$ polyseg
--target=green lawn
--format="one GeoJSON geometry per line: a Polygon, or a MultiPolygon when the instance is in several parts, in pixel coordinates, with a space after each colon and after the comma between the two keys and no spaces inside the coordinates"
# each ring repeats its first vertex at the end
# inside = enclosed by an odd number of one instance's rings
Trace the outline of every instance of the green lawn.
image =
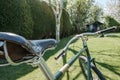
{"type": "MultiPolygon", "coordinates": [[[[120,37],[114,37],[96,38],[90,37],[88,41],[89,49],[91,53],[91,56],[95,58],[97,66],[99,69],[104,75],[107,79],[108,80],[120,80],[120,37]]],[[[0,80],[45,80],[45,78],[43,74],[42,73],[39,68],[34,68],[31,66],[24,64],[22,64],[18,66],[14,66],[0,67],[0,80]]],[[[62,67],[64,60],[61,59],[59,62],[59,64],[55,63],[58,62],[54,60],[54,58],[60,50],[64,47],[67,42],[72,36],[71,37],[62,39],[60,43],[56,49],[57,50],[49,51],[44,55],[44,56],[48,65],[52,71],[54,73],[62,67]]],[[[82,78],[84,78],[81,71],[79,65],[77,60],[69,70],[67,74],[66,72],[62,80],[85,80],[82,78]]],[[[78,41],[71,44],[69,50],[68,52],[67,50],[67,55],[66,61],[70,59],[74,54],[71,53],[79,50],[82,46],[81,40],[78,40],[78,41]],[[76,47],[79,46],[81,47],[76,47]]],[[[120,35],[120,34],[117,33],[117,35],[120,35]]]]}

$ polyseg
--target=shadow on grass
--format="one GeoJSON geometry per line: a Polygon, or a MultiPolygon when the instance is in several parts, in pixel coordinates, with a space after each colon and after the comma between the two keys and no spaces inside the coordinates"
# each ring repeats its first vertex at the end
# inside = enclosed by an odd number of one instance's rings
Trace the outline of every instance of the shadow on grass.
{"type": "Polygon", "coordinates": [[[68,50],[72,51],[73,54],[77,54],[79,52],[71,48],[68,48],[68,50]]]}
{"type": "Polygon", "coordinates": [[[96,54],[98,55],[102,55],[109,56],[114,57],[112,56],[117,57],[119,57],[120,55],[120,54],[107,54],[101,53],[103,51],[99,52],[97,52],[101,54],[96,54]]]}
{"type": "MultiPolygon", "coordinates": [[[[66,54],[62,57],[63,61],[63,63],[64,65],[67,61],[67,55],[71,55],[69,54],[70,53],[66,54]]],[[[73,80],[77,80],[82,73],[82,71],[81,71],[77,74],[76,75],[73,79],[73,80]]],[[[71,48],[69,48],[67,49],[73,53],[73,54],[77,54],[79,52],[71,48]]],[[[70,77],[71,70],[70,72],[69,70],[66,72],[67,76],[67,80],[71,80],[70,77]]],[[[79,67],[80,69],[80,66],[79,67]]]]}
{"type": "MultiPolygon", "coordinates": [[[[82,73],[81,71],[72,79],[74,80],[78,80],[79,76],[83,74],[82,73]]],[[[65,72],[67,73],[67,80],[72,80],[70,78],[69,71],[65,72]]]]}
{"type": "Polygon", "coordinates": [[[23,64],[16,66],[12,66],[0,67],[0,80],[16,80],[17,78],[21,78],[20,77],[25,75],[30,72],[34,70],[35,68],[32,67],[32,66],[24,64],[23,64]]]}
{"type": "MultiPolygon", "coordinates": [[[[120,76],[120,71],[119,73],[118,69],[120,66],[116,66],[104,63],[96,61],[96,63],[103,67],[104,68],[105,68],[117,75],[120,76]]],[[[73,49],[69,48],[69,50],[73,52],[74,54],[78,52],[73,49]]],[[[108,74],[103,75],[108,79],[112,80],[111,79],[111,78],[106,75],[108,74]]],[[[120,55],[111,54],[109,55],[107,56],[118,56],[120,55]]],[[[80,74],[77,75],[80,76],[80,74]]],[[[77,78],[78,77],[74,78],[77,79],[77,78]]],[[[81,74],[82,74],[82,73],[81,72],[81,74]]],[[[68,80],[69,80],[69,79],[68,78],[68,80]]]]}
{"type": "Polygon", "coordinates": [[[96,63],[109,70],[115,74],[119,76],[120,76],[120,72],[117,72],[119,71],[115,68],[119,68],[119,66],[115,66],[104,63],[96,61],[96,63]]]}

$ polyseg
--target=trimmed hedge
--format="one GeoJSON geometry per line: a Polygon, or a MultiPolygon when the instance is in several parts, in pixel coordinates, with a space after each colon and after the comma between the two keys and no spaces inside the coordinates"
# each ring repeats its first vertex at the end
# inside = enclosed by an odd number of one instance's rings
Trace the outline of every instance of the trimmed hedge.
{"type": "MultiPolygon", "coordinates": [[[[55,37],[55,31],[56,33],[55,28],[56,28],[55,21],[55,17],[53,12],[50,6],[45,2],[41,2],[38,0],[28,0],[29,4],[31,7],[31,11],[34,23],[34,30],[33,37],[34,39],[39,38],[44,38],[55,37]]],[[[72,25],[70,24],[69,15],[63,8],[63,11],[61,19],[61,27],[60,32],[61,30],[61,35],[62,37],[66,36],[70,34],[72,29],[72,25]]]]}
{"type": "Polygon", "coordinates": [[[61,20],[61,30],[60,28],[61,32],[61,37],[65,37],[74,33],[75,30],[73,26],[72,28],[72,24],[70,23],[69,14],[63,9],[61,20]]]}
{"type": "MultiPolygon", "coordinates": [[[[33,38],[34,39],[44,38],[55,37],[55,27],[56,29],[55,22],[55,17],[53,12],[50,6],[45,2],[40,2],[40,0],[5,0],[7,1],[1,0],[0,5],[0,31],[8,32],[12,32],[18,34],[19,34],[29,39],[33,38]]],[[[66,36],[70,34],[71,34],[72,30],[72,25],[70,24],[69,15],[64,9],[63,11],[61,21],[61,34],[62,36],[66,36]]]]}
{"type": "Polygon", "coordinates": [[[47,5],[48,4],[44,2],[40,2],[39,0],[28,0],[30,7],[31,5],[31,10],[32,16],[34,23],[34,27],[33,32],[34,30],[33,37],[34,39],[38,38],[42,38],[51,37],[51,35],[54,35],[55,29],[55,18],[53,14],[52,9],[47,5]]]}
{"type": "Polygon", "coordinates": [[[0,2],[0,31],[9,32],[11,32],[19,34],[26,37],[27,38],[31,38],[32,36],[33,28],[33,24],[30,11],[30,8],[26,1],[27,0],[4,0],[6,1],[2,0],[0,2]]]}

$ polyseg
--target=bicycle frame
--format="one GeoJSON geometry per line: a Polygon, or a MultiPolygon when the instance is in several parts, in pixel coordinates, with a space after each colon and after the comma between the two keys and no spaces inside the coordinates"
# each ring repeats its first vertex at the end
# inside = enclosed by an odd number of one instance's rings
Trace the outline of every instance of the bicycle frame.
{"type": "MultiPolygon", "coordinates": [[[[75,36],[78,38],[80,37],[82,39],[83,43],[83,48],[76,54],[74,54],[76,55],[72,57],[60,70],[55,73],[57,74],[52,74],[52,73],[46,63],[43,57],[41,56],[43,55],[38,55],[35,57],[27,61],[18,63],[13,62],[8,54],[7,48],[6,41],[0,43],[3,44],[0,46],[3,46],[5,53],[6,60],[8,61],[8,64],[5,65],[11,65],[9,64],[14,65],[18,65],[22,63],[26,63],[30,64],[34,66],[35,65],[41,68],[42,71],[48,80],[57,80],[61,78],[62,76],[69,68],[79,57],[82,53],[86,51],[88,56],[87,55],[88,59],[89,63],[88,61],[88,68],[89,66],[88,70],[88,74],[90,75],[90,64],[91,59],[87,45],[86,40],[85,40],[83,35],[79,36],[75,36]]],[[[90,80],[90,76],[89,77],[88,75],[88,80],[90,80]]],[[[71,40],[69,43],[70,45],[71,40]]],[[[72,41],[74,39],[73,37],[72,41]]],[[[69,46],[68,44],[67,46],[69,46]]],[[[5,66],[4,64],[3,66],[5,66]]]]}
{"type": "Polygon", "coordinates": [[[62,76],[69,68],[79,57],[83,52],[86,52],[88,64],[87,62],[88,66],[88,70],[87,71],[88,77],[87,75],[87,80],[90,80],[91,78],[91,72],[90,68],[91,68],[90,64],[92,60],[90,55],[86,40],[84,36],[95,35],[105,32],[111,30],[116,29],[116,27],[112,27],[107,29],[106,29],[99,31],[98,31],[94,33],[85,33],[77,35],[70,40],[67,44],[63,50],[56,58],[56,59],[60,57],[64,54],[65,54],[66,51],[68,47],[71,43],[72,42],[77,39],[81,38],[83,43],[83,48],[76,54],[74,54],[76,55],[72,57],[60,70],[56,72],[57,73],[53,75],[47,66],[47,64],[46,64],[44,59],[43,59],[41,55],[40,60],[40,65],[39,65],[45,75],[48,80],[59,80],[62,76]]]}
{"type": "MultiPolygon", "coordinates": [[[[17,65],[22,63],[26,63],[30,64],[34,66],[34,65],[40,67],[40,68],[48,80],[57,80],[61,79],[61,78],[63,75],[78,58],[79,60],[79,58],[83,52],[86,52],[87,62],[88,66],[87,75],[88,73],[87,80],[90,80],[91,78],[91,72],[90,68],[91,68],[90,64],[92,60],[90,55],[86,40],[84,36],[87,35],[87,36],[90,35],[94,35],[105,32],[106,31],[113,30],[111,29],[116,29],[116,27],[111,27],[113,28],[110,28],[103,30],[93,33],[85,33],[77,35],[71,39],[70,40],[67,44],[63,50],[61,54],[59,54],[57,58],[61,57],[64,53],[65,55],[65,51],[69,48],[68,47],[73,41],[79,39],[80,37],[83,43],[83,48],[79,51],[78,52],[78,53],[73,56],[61,69],[54,74],[52,74],[51,70],[50,70],[45,61],[42,55],[41,53],[41,55],[37,55],[33,58],[26,62],[22,62],[17,64],[18,63],[13,63],[13,62],[8,55],[6,44],[6,42],[4,42],[4,45],[1,41],[1,47],[2,45],[5,51],[5,56],[9,64],[10,63],[12,65],[17,65]]],[[[2,52],[1,53],[2,55],[2,52]]]]}
{"type": "Polygon", "coordinates": [[[54,74],[52,74],[45,61],[43,57],[41,56],[40,55],[39,61],[39,65],[38,65],[41,69],[48,80],[59,80],[62,76],[69,68],[79,57],[83,52],[86,52],[87,53],[88,63],[88,73],[89,77],[88,75],[88,80],[90,80],[90,73],[91,75],[90,68],[90,63],[91,59],[87,45],[86,40],[85,41],[84,36],[81,37],[81,38],[83,42],[83,48],[75,55],[64,65],[61,69],[54,74]]]}

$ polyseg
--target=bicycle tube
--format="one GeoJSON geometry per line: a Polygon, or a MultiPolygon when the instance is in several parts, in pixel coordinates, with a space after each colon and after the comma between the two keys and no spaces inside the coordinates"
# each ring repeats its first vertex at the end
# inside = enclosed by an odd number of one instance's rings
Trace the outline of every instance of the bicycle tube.
{"type": "MultiPolygon", "coordinates": [[[[90,65],[93,71],[95,72],[92,73],[91,71],[91,76],[92,74],[91,79],[94,80],[96,80],[96,79],[94,79],[95,77],[93,75],[93,73],[97,76],[97,79],[98,80],[106,80],[103,76],[102,74],[97,68],[93,62],[93,60],[90,65]]],[[[84,56],[80,56],[79,61],[80,66],[84,76],[86,80],[87,80],[87,72],[86,74],[87,66],[87,58],[84,56]],[[86,67],[86,71],[85,69],[86,67]]]]}

